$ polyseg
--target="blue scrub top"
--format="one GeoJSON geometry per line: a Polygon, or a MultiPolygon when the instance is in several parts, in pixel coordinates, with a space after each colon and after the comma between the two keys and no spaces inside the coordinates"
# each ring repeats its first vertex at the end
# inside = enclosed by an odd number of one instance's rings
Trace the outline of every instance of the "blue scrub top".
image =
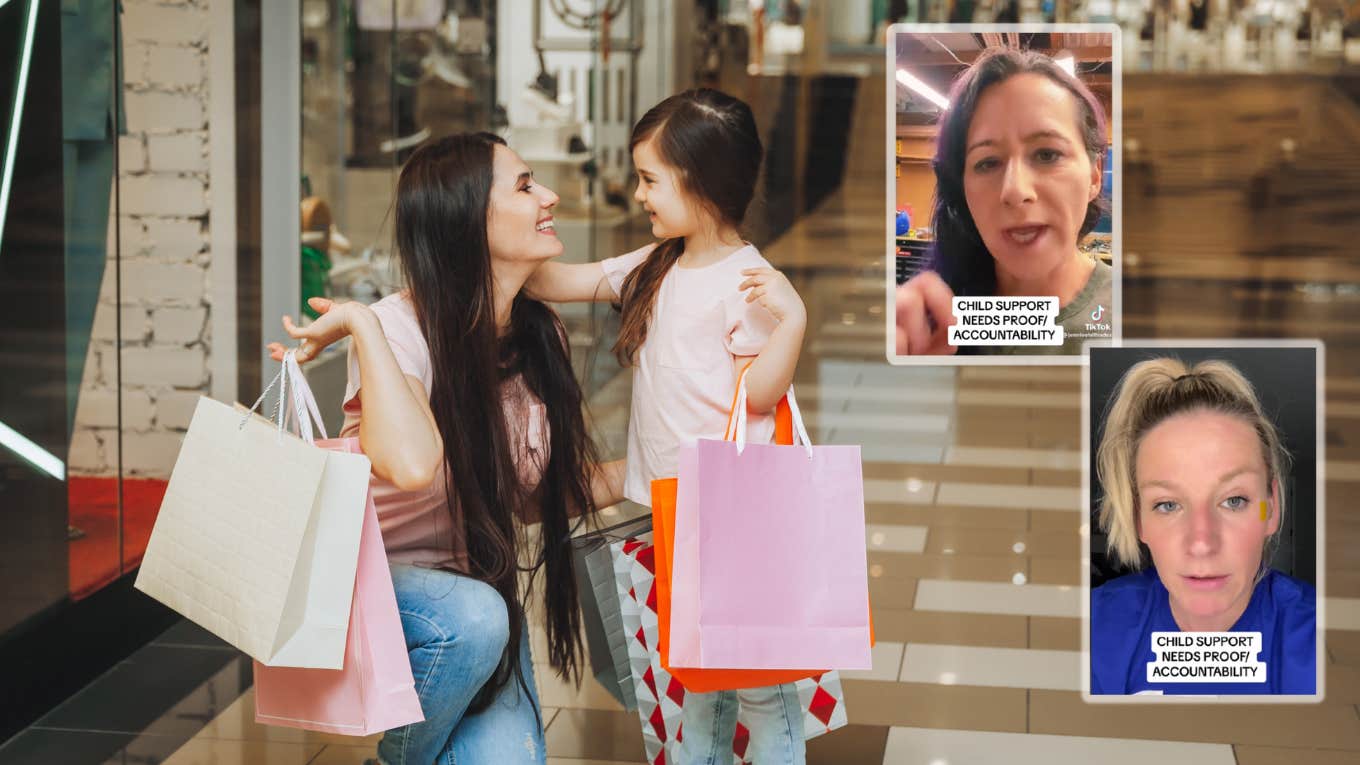
{"type": "Polygon", "coordinates": [[[1168,593],[1154,569],[1149,569],[1114,579],[1091,591],[1091,694],[1129,694],[1157,692],[1173,695],[1286,694],[1310,695],[1316,693],[1316,593],[1313,586],[1272,570],[1256,585],[1246,610],[1231,628],[1231,632],[1261,632],[1262,650],[1256,660],[1266,665],[1266,681],[1257,683],[1148,683],[1146,666],[1155,658],[1151,646],[1152,632],[1180,632],[1171,612],[1168,593]]]}

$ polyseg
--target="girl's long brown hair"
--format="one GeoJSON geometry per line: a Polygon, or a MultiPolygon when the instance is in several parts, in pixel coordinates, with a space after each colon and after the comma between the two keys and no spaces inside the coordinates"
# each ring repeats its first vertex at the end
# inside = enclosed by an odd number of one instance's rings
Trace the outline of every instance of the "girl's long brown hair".
{"type": "MultiPolygon", "coordinates": [[[[744,101],[713,89],[692,89],[670,97],[650,109],[636,124],[630,137],[630,152],[644,141],[655,140],[659,158],[676,173],[681,193],[705,211],[720,225],[739,227],[753,198],[764,151],[751,109],[744,101]]],[[[621,321],[619,334],[613,350],[621,365],[633,365],[637,352],[646,339],[654,304],[663,279],[684,251],[685,240],[679,237],[663,240],[625,280],[620,293],[621,321]]]]}

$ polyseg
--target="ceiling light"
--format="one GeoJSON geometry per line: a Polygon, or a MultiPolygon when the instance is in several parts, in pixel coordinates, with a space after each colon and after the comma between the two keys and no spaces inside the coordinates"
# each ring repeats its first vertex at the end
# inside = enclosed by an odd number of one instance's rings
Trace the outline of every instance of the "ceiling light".
{"type": "Polygon", "coordinates": [[[938,106],[942,110],[948,109],[949,104],[948,99],[925,83],[903,69],[898,68],[896,76],[898,82],[919,94],[938,106]]]}
{"type": "MultiPolygon", "coordinates": [[[[30,3],[27,23],[24,29],[23,47],[19,63],[19,71],[16,81],[15,95],[8,140],[3,161],[3,173],[0,177],[0,239],[2,239],[12,185],[14,166],[21,129],[23,112],[32,54],[38,7],[38,3],[34,0],[30,3]]],[[[1,8],[7,3],[0,3],[1,8]]]]}
{"type": "Polygon", "coordinates": [[[32,441],[0,421],[0,444],[28,462],[58,480],[65,480],[65,467],[61,460],[32,441]]]}

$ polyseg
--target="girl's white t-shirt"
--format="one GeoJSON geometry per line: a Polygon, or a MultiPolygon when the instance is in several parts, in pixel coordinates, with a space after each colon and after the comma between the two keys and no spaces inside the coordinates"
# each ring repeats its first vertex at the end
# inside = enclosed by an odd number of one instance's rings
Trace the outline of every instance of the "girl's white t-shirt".
{"type": "MultiPolygon", "coordinates": [[[[763,348],[778,321],[758,303],[746,303],[746,293],[739,290],[745,268],[771,267],[754,245],[748,245],[714,264],[700,268],[671,267],[659,288],[645,342],[636,356],[628,439],[625,497],[644,506],[651,506],[651,481],[677,475],[679,447],[700,438],[722,439],[737,385],[736,356],[756,356],[763,348]]],[[[628,274],[644,261],[655,245],[602,261],[605,276],[617,297],[628,274]]],[[[748,413],[747,440],[753,443],[772,443],[774,432],[773,413],[748,413]]]]}

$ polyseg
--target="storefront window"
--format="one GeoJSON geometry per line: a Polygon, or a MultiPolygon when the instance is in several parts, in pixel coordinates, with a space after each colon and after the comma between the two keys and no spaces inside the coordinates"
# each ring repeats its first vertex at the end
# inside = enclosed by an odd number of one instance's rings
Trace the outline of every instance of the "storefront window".
{"type": "Polygon", "coordinates": [[[0,81],[3,115],[4,228],[0,231],[0,342],[7,369],[0,379],[0,504],[5,529],[0,534],[0,575],[8,582],[27,582],[24,588],[6,587],[0,600],[0,633],[66,598],[68,593],[66,496],[67,454],[69,447],[65,330],[64,204],[61,194],[62,145],[59,121],[39,107],[42,88],[60,86],[60,57],[40,44],[59,38],[59,15],[41,12],[35,0],[0,6],[0,81]]]}
{"type": "MultiPolygon", "coordinates": [[[[0,633],[53,606],[87,598],[135,569],[143,554],[181,442],[199,397],[213,390],[212,273],[215,261],[209,249],[210,214],[207,7],[127,5],[113,0],[68,0],[61,3],[13,2],[0,5],[0,59],[5,139],[4,225],[0,233],[0,347],[6,361],[0,397],[0,567],[17,566],[0,605],[0,633]]],[[[234,316],[234,305],[219,305],[224,316],[234,316]]]]}
{"type": "Polygon", "coordinates": [[[145,545],[126,533],[120,471],[123,461],[119,319],[131,320],[131,310],[121,309],[117,278],[120,265],[114,196],[119,134],[125,131],[121,102],[122,64],[118,49],[119,31],[112,2],[89,1],[54,4],[15,2],[0,7],[0,65],[3,69],[3,193],[0,202],[0,351],[6,360],[0,397],[0,490],[4,579],[25,586],[6,588],[0,604],[0,633],[68,599],[82,599],[117,578],[145,545]],[[60,103],[48,95],[61,92],[60,103]]]}
{"type": "MultiPolygon", "coordinates": [[[[648,19],[637,0],[557,5],[526,0],[445,2],[307,0],[301,3],[302,133],[300,263],[303,293],[371,302],[404,288],[392,244],[392,200],[400,167],[416,146],[430,138],[465,131],[490,131],[502,135],[533,169],[537,179],[562,197],[553,215],[569,261],[597,260],[624,252],[648,241],[647,227],[632,210],[628,134],[641,111],[668,93],[675,66],[661,51],[661,36],[648,40],[643,28],[648,19]]],[[[556,306],[567,325],[579,374],[589,394],[617,378],[620,370],[609,352],[618,322],[608,304],[556,306]]],[[[338,344],[313,363],[307,372],[328,421],[338,428],[345,379],[344,344],[338,344]]]]}

